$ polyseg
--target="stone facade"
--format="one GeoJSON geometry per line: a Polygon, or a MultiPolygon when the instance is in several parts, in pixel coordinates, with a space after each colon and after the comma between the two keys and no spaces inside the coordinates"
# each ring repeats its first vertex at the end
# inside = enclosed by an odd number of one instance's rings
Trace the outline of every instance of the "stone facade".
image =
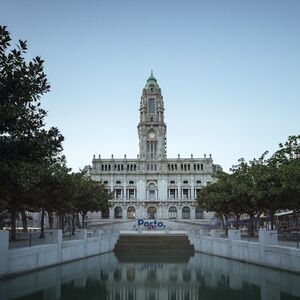
{"type": "Polygon", "coordinates": [[[166,148],[166,125],[164,121],[164,101],[158,83],[151,73],[142,94],[140,105],[140,121],[138,125],[139,145],[140,152],[136,159],[127,158],[117,159],[113,157],[106,159],[94,156],[90,170],[90,174],[94,180],[103,182],[109,191],[114,193],[114,198],[109,212],[102,212],[102,218],[119,219],[135,218],[184,219],[190,219],[209,220],[213,217],[213,213],[204,211],[196,205],[196,198],[198,193],[208,182],[213,180],[212,176],[217,170],[221,170],[220,166],[213,164],[212,156],[200,158],[194,158],[192,154],[190,158],[181,158],[179,154],[177,158],[167,159],[166,148]]]}

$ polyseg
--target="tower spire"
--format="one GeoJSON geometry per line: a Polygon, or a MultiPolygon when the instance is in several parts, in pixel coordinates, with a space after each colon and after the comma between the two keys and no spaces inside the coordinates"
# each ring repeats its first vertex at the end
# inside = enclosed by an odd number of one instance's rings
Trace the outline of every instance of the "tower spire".
{"type": "Polygon", "coordinates": [[[140,143],[140,159],[148,159],[152,160],[163,159],[166,157],[166,125],[164,122],[164,106],[162,94],[156,79],[155,79],[153,75],[153,71],[151,68],[151,74],[147,81],[141,98],[140,107],[140,121],[138,125],[138,131],[140,143]]]}

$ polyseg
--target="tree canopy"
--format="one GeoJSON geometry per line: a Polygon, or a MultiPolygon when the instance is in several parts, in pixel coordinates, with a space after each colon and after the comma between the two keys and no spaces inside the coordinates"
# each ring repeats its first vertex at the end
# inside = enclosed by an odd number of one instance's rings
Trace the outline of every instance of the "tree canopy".
{"type": "Polygon", "coordinates": [[[254,230],[254,217],[264,215],[269,217],[273,228],[275,212],[279,210],[288,210],[299,211],[300,207],[300,136],[290,136],[285,144],[280,144],[278,150],[267,159],[268,152],[266,152],[258,159],[247,162],[243,159],[239,160],[238,164],[233,166],[230,173],[221,172],[216,175],[217,180],[213,183],[208,184],[200,193],[198,199],[198,205],[207,210],[215,211],[218,215],[227,218],[231,215],[235,215],[236,225],[237,227],[239,218],[242,214],[246,214],[250,217],[249,231],[253,236],[254,230]]]}
{"type": "Polygon", "coordinates": [[[107,205],[109,196],[101,184],[92,182],[87,174],[80,173],[71,173],[66,166],[65,158],[62,153],[63,149],[62,143],[64,139],[58,128],[54,127],[47,128],[45,124],[47,113],[42,107],[41,102],[42,96],[50,90],[50,85],[44,70],[44,61],[38,56],[28,61],[27,46],[27,41],[19,40],[13,48],[11,44],[11,38],[10,34],[5,26],[0,26],[0,207],[1,211],[8,210],[11,216],[12,233],[15,233],[15,224],[17,212],[45,210],[51,212],[55,211],[62,215],[77,210],[85,213],[89,210],[99,210],[107,205]]]}

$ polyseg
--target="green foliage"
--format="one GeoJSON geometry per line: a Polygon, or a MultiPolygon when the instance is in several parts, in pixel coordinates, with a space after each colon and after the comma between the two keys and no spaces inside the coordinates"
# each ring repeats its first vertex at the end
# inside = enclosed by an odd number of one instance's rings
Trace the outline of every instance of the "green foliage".
{"type": "Polygon", "coordinates": [[[83,173],[71,173],[66,166],[65,159],[62,153],[62,143],[64,139],[56,127],[45,129],[45,118],[47,113],[41,106],[41,96],[50,91],[50,86],[44,70],[44,61],[38,56],[29,61],[25,59],[27,55],[27,42],[20,40],[12,49],[10,35],[5,26],[0,26],[0,211],[10,211],[12,218],[12,228],[14,232],[16,215],[18,211],[37,211],[44,210],[50,212],[57,212],[62,216],[67,213],[78,212],[84,214],[88,211],[98,211],[106,208],[111,197],[105,190],[103,185],[92,181],[90,177],[83,173]]]}
{"type": "Polygon", "coordinates": [[[222,173],[217,174],[217,182],[208,185],[202,190],[198,198],[198,205],[205,209],[214,211],[220,216],[228,216],[231,214],[238,216],[242,214],[248,214],[252,222],[254,217],[263,214],[271,217],[272,225],[274,213],[278,210],[290,209],[298,212],[300,208],[300,136],[290,136],[285,144],[280,144],[278,149],[268,160],[266,157],[269,152],[265,152],[259,159],[255,159],[247,163],[244,159],[240,159],[237,165],[233,166],[230,174],[222,173]]]}

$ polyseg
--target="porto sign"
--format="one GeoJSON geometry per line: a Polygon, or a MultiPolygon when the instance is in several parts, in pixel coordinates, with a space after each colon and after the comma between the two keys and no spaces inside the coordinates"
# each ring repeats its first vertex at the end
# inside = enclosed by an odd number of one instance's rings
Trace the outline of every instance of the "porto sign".
{"type": "Polygon", "coordinates": [[[165,228],[166,226],[162,221],[152,220],[148,220],[138,219],[137,222],[137,226],[139,227],[156,228],[165,228]]]}

